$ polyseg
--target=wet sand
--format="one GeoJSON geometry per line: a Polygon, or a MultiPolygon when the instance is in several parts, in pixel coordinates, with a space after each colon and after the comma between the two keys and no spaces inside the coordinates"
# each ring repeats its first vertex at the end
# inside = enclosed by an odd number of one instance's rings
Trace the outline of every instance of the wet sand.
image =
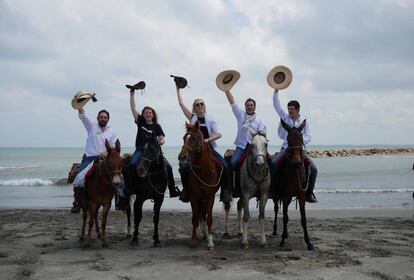
{"type": "Polygon", "coordinates": [[[277,237],[271,235],[273,214],[268,212],[265,224],[268,246],[260,249],[257,212],[253,212],[250,227],[250,249],[246,250],[240,248],[240,238],[238,234],[236,214],[232,212],[230,219],[230,237],[223,236],[223,214],[214,213],[214,242],[216,247],[214,253],[206,250],[207,240],[201,240],[198,248],[190,248],[191,220],[191,212],[165,211],[161,213],[160,230],[161,248],[152,248],[152,212],[145,211],[140,229],[139,245],[134,248],[126,237],[126,216],[121,212],[110,211],[107,231],[109,244],[109,248],[103,248],[95,233],[90,248],[82,249],[78,241],[81,223],[81,215],[70,214],[69,209],[30,210],[0,209],[0,279],[199,279],[379,279],[414,279],[414,209],[308,210],[308,226],[311,240],[316,248],[312,251],[306,250],[298,212],[292,206],[290,210],[289,237],[284,248],[279,247],[282,220],[279,215],[278,233],[277,237]]]}

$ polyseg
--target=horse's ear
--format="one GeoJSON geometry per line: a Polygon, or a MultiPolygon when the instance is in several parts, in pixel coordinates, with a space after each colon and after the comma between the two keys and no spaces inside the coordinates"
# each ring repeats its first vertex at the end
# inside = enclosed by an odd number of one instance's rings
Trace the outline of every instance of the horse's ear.
{"type": "Polygon", "coordinates": [[[190,123],[186,122],[185,121],[185,126],[187,131],[189,131],[191,128],[192,127],[190,123]]]}
{"type": "Polygon", "coordinates": [[[108,152],[112,151],[111,150],[111,148],[107,139],[105,139],[105,146],[108,152]]]}
{"type": "Polygon", "coordinates": [[[118,153],[120,153],[121,149],[121,145],[119,139],[117,139],[115,143],[115,148],[118,153]]]}
{"type": "Polygon", "coordinates": [[[284,129],[288,132],[292,129],[291,128],[287,123],[282,120],[284,119],[279,120],[281,121],[281,124],[284,129]]]}
{"type": "Polygon", "coordinates": [[[301,132],[306,125],[306,119],[305,119],[298,128],[299,132],[300,130],[301,132]]]}

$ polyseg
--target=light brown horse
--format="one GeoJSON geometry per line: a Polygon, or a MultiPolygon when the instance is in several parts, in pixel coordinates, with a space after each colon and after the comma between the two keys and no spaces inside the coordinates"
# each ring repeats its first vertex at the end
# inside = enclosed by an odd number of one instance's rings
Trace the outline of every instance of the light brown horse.
{"type": "Polygon", "coordinates": [[[286,153],[287,153],[287,161],[286,163],[279,172],[281,172],[280,180],[272,183],[272,186],[276,186],[276,188],[273,192],[273,200],[275,204],[274,209],[275,213],[274,230],[273,234],[276,235],[276,222],[278,210],[278,205],[279,201],[283,201],[283,228],[282,239],[280,243],[281,248],[285,243],[285,239],[288,238],[287,224],[289,219],[288,216],[288,208],[293,197],[296,197],[299,201],[301,221],[304,233],[304,237],[308,250],[312,250],[313,246],[309,238],[307,227],[305,207],[306,197],[306,192],[309,175],[306,176],[303,157],[303,137],[301,132],[307,123],[305,119],[298,128],[291,127],[281,119],[281,123],[283,127],[288,133],[287,139],[288,145],[286,153]]]}
{"type": "Polygon", "coordinates": [[[208,251],[214,250],[212,227],[213,220],[212,213],[215,197],[215,195],[219,188],[220,176],[224,169],[217,166],[211,149],[210,144],[204,142],[203,135],[197,122],[194,126],[190,124],[186,123],[186,127],[187,131],[183,138],[184,144],[178,157],[180,166],[190,170],[187,172],[188,179],[189,193],[192,212],[192,223],[193,227],[192,236],[192,248],[198,245],[197,229],[201,223],[204,227],[206,221],[208,228],[208,251]]]}
{"type": "Polygon", "coordinates": [[[119,140],[116,140],[115,149],[111,148],[107,140],[105,140],[105,144],[108,154],[104,160],[100,161],[99,165],[92,175],[86,178],[85,184],[86,200],[82,202],[83,222],[80,241],[84,241],[86,238],[86,243],[82,244],[86,247],[89,246],[89,242],[91,238],[92,228],[95,222],[97,235],[102,241],[102,246],[107,248],[106,233],[106,226],[108,213],[111,207],[112,199],[120,186],[122,179],[122,173],[123,161],[120,152],[121,146],[119,140]],[[101,230],[100,232],[98,221],[98,210],[103,205],[102,216],[101,230]],[[89,217],[89,224],[88,233],[85,238],[85,228],[88,215],[89,217]]]}

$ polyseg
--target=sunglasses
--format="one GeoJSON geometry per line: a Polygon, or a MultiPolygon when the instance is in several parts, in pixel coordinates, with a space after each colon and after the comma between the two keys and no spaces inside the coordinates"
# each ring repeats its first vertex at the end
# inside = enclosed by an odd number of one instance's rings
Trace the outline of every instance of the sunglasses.
{"type": "Polygon", "coordinates": [[[196,103],[195,105],[196,107],[203,106],[204,106],[204,103],[196,103]]]}

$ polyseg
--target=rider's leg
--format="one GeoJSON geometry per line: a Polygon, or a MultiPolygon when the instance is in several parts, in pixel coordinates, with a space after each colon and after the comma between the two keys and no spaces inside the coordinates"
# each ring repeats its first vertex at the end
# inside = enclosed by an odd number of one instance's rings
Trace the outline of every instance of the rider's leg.
{"type": "Polygon", "coordinates": [[[180,191],[176,185],[175,184],[172,167],[168,161],[164,157],[164,161],[166,165],[167,170],[168,182],[169,195],[171,198],[176,197],[180,195],[180,191]]]}
{"type": "Polygon", "coordinates": [[[183,188],[179,198],[182,202],[188,203],[189,202],[188,179],[188,168],[181,166],[179,167],[179,171],[183,188]]]}
{"type": "Polygon", "coordinates": [[[231,159],[231,176],[233,192],[233,197],[240,197],[240,187],[236,182],[236,172],[238,168],[238,162],[241,157],[245,151],[246,150],[239,147],[237,147],[231,159]]]}
{"type": "MultiPolygon", "coordinates": [[[[83,191],[83,186],[81,185],[74,185],[73,192],[74,190],[74,198],[73,207],[71,208],[71,212],[76,214],[80,212],[81,208],[82,195],[83,191]]],[[[98,157],[87,157],[83,156],[82,161],[80,165],[78,173],[85,169],[85,168],[93,161],[98,157]]]]}
{"type": "Polygon", "coordinates": [[[227,163],[223,157],[213,148],[212,149],[213,154],[218,161],[220,161],[221,165],[222,165],[223,169],[221,176],[221,184],[220,201],[226,203],[231,201],[231,190],[229,182],[230,182],[228,166],[227,163]]]}
{"type": "Polygon", "coordinates": [[[304,158],[305,157],[308,162],[309,160],[310,166],[310,170],[311,172],[309,177],[309,181],[307,193],[307,202],[314,203],[318,202],[315,196],[313,191],[314,191],[315,184],[318,171],[316,166],[314,162],[309,155],[308,155],[305,150],[304,154],[304,158]]]}

